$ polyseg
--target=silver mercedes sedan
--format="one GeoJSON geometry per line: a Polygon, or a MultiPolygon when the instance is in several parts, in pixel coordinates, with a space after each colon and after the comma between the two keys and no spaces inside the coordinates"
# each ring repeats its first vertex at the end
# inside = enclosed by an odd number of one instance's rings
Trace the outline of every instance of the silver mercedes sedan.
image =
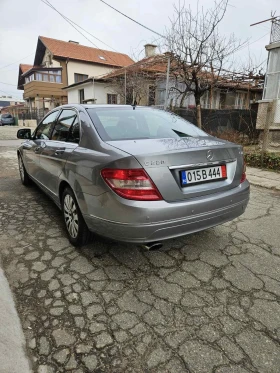
{"type": "Polygon", "coordinates": [[[55,109],[48,113],[32,134],[30,128],[19,129],[17,137],[24,140],[18,149],[19,170],[22,183],[27,186],[32,180],[50,196],[62,211],[70,242],[76,246],[81,246],[94,239],[94,233],[116,240],[142,244],[151,249],[161,246],[164,240],[200,231],[231,220],[241,215],[245,210],[249,200],[249,184],[246,178],[242,147],[232,143],[212,137],[177,115],[149,107],[112,105],[72,105],[68,104],[55,109]]]}

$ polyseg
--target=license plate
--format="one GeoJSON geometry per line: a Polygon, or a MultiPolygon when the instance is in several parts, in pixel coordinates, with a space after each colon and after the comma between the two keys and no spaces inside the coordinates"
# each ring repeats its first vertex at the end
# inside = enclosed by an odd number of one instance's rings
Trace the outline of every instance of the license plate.
{"type": "Polygon", "coordinates": [[[226,165],[222,165],[218,166],[204,168],[194,169],[189,170],[181,171],[181,182],[183,186],[187,186],[191,184],[203,183],[206,182],[222,180],[227,178],[227,174],[226,165]]]}

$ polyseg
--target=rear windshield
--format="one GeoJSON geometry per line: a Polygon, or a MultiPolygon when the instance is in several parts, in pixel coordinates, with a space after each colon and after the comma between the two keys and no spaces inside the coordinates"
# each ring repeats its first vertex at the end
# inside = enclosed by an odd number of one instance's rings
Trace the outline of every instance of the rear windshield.
{"type": "Polygon", "coordinates": [[[11,114],[2,114],[2,118],[12,118],[11,114]]]}
{"type": "Polygon", "coordinates": [[[189,122],[178,116],[177,115],[160,110],[149,108],[143,108],[139,107],[134,109],[131,107],[109,108],[103,107],[101,108],[87,109],[88,112],[100,136],[104,141],[133,139],[174,138],[207,136],[207,134],[189,122]]]}

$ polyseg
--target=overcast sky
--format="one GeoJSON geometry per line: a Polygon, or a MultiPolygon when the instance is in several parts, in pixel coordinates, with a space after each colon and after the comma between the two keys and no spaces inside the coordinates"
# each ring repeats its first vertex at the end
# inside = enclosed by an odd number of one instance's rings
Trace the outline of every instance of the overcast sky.
{"type": "MultiPolygon", "coordinates": [[[[0,95],[11,94],[21,97],[22,91],[16,90],[19,62],[33,64],[38,35],[69,41],[74,40],[84,45],[92,46],[92,44],[81,35],[58,14],[51,9],[40,0],[0,0],[0,95]]],[[[143,56],[143,45],[149,42],[155,42],[158,36],[134,23],[108,7],[99,0],[49,0],[53,5],[66,16],[116,50],[131,56],[143,56]]],[[[265,60],[267,55],[265,48],[269,41],[270,22],[250,28],[250,24],[269,18],[271,10],[276,10],[276,15],[280,15],[279,0],[230,0],[226,15],[220,27],[222,33],[233,33],[242,40],[249,40],[250,45],[239,52],[237,59],[246,60],[249,54],[259,63],[265,60]]],[[[173,4],[179,2],[170,0],[105,0],[110,4],[131,17],[160,33],[164,33],[165,28],[170,24],[169,18],[173,15],[173,4]]],[[[98,48],[111,50],[110,48],[93,38],[89,37],[98,48]]],[[[200,0],[200,4],[206,8],[213,6],[214,0],[200,0]]],[[[196,7],[196,0],[185,0],[186,4],[196,7]]]]}

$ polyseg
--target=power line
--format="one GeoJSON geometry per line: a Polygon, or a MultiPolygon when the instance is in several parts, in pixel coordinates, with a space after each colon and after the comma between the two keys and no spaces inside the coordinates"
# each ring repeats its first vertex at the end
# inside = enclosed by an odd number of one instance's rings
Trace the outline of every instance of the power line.
{"type": "Polygon", "coordinates": [[[238,49],[235,51],[241,51],[243,49],[248,47],[254,43],[260,40],[266,36],[270,34],[270,32],[268,32],[259,38],[255,40],[250,43],[247,44],[247,43],[243,45],[238,49]]]}
{"type": "Polygon", "coordinates": [[[0,92],[2,92],[6,94],[11,95],[11,94],[18,97],[22,97],[18,94],[15,93],[17,92],[6,91],[0,90],[0,92]]]}
{"type": "Polygon", "coordinates": [[[103,3],[106,4],[106,5],[122,15],[127,18],[136,23],[142,27],[154,33],[163,38],[165,38],[164,36],[148,27],[135,20],[127,15],[118,10],[109,4],[104,1],[105,0],[99,0],[103,3]]]}
{"type": "Polygon", "coordinates": [[[29,54],[29,55],[24,57],[19,60],[4,66],[0,67],[0,71],[1,70],[12,65],[21,61],[26,58],[31,56],[32,55],[34,54],[33,53],[29,54]]]}
{"type": "MultiPolygon", "coordinates": [[[[111,8],[124,16],[129,19],[143,27],[152,32],[158,35],[163,38],[165,38],[164,36],[153,30],[144,25],[128,16],[115,8],[109,4],[104,1],[105,0],[100,0],[101,2],[105,4],[111,8]]],[[[234,52],[236,52],[241,50],[245,48],[258,41],[267,35],[271,33],[269,32],[267,33],[258,39],[248,44],[243,45],[234,52]]]]}
{"type": "Polygon", "coordinates": [[[268,32],[256,40],[248,44],[249,45],[250,45],[260,40],[266,36],[270,34],[270,31],[268,32]]]}
{"type": "MultiPolygon", "coordinates": [[[[118,52],[117,50],[110,46],[106,43],[104,42],[100,39],[95,36],[86,30],[81,26],[76,23],[75,22],[64,15],[65,20],[66,19],[78,27],[85,32],[91,36],[95,39],[102,43],[111,49],[117,52],[118,52]]],[[[43,1],[44,3],[50,7],[51,7],[55,10],[54,6],[52,6],[52,5],[49,1],[45,2],[43,1]]]]}
{"type": "Polygon", "coordinates": [[[267,58],[265,58],[257,67],[256,65],[256,69],[260,67],[263,63],[267,61],[267,58]]]}
{"type": "MultiPolygon", "coordinates": [[[[60,12],[47,0],[41,0],[43,3],[51,8],[55,11],[63,18],[77,31],[85,38],[95,47],[105,55],[107,56],[109,60],[111,60],[115,62],[118,67],[119,65],[119,64],[112,56],[108,56],[104,50],[102,50],[95,44],[85,35],[76,27],[74,25],[65,15],[60,12]]],[[[80,27],[79,25],[78,27],[80,27]]]]}
{"type": "Polygon", "coordinates": [[[13,86],[18,86],[16,85],[3,82],[0,82],[2,84],[13,86]]]}
{"type": "Polygon", "coordinates": [[[3,73],[14,71],[18,71],[18,68],[13,68],[15,69],[6,70],[2,70],[4,71],[0,70],[0,74],[3,73]]]}

